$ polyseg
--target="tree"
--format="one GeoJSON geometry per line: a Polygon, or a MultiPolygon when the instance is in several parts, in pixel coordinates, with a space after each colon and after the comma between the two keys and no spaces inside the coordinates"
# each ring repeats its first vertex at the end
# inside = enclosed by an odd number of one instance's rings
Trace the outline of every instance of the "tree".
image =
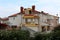
{"type": "Polygon", "coordinates": [[[59,25],[57,26],[56,26],[52,32],[51,36],[51,40],[60,40],[60,25],[59,25]]]}

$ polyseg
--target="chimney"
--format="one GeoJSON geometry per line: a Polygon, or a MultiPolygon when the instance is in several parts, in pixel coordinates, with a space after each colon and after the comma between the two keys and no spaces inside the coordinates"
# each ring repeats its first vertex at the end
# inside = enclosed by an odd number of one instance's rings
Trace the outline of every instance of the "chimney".
{"type": "Polygon", "coordinates": [[[41,13],[44,13],[44,11],[41,11],[41,13]]]}
{"type": "Polygon", "coordinates": [[[21,13],[23,13],[23,7],[20,8],[21,13]]]}
{"type": "Polygon", "coordinates": [[[55,15],[58,16],[58,14],[55,15]]]}
{"type": "Polygon", "coordinates": [[[32,11],[35,11],[35,5],[32,6],[32,11]]]}

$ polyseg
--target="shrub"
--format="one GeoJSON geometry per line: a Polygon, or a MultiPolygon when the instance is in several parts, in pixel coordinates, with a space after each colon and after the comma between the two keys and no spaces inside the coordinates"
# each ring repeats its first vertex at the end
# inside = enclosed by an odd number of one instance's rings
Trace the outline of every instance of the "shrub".
{"type": "Polygon", "coordinates": [[[60,25],[59,25],[57,26],[56,26],[52,32],[51,39],[52,40],[60,40],[60,25]]]}
{"type": "Polygon", "coordinates": [[[20,30],[0,30],[0,40],[29,40],[29,37],[30,33],[28,31],[20,30]]]}

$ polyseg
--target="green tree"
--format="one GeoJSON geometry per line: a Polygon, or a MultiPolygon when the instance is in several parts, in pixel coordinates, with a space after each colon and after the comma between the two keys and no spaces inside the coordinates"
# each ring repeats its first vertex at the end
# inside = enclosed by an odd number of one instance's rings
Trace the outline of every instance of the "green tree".
{"type": "Polygon", "coordinates": [[[60,25],[59,25],[57,26],[56,26],[52,32],[51,36],[51,40],[60,40],[60,25]]]}

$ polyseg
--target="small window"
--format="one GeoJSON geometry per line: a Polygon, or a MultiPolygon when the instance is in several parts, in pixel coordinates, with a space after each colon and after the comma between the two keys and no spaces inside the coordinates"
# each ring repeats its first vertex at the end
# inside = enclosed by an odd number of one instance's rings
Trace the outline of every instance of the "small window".
{"type": "Polygon", "coordinates": [[[17,26],[12,26],[12,28],[17,28],[17,26]]]}
{"type": "Polygon", "coordinates": [[[13,20],[15,20],[15,17],[13,17],[13,20]]]}
{"type": "Polygon", "coordinates": [[[26,19],[26,21],[25,19],[26,23],[31,23],[31,19],[26,19]]]}
{"type": "Polygon", "coordinates": [[[51,30],[50,29],[50,26],[47,26],[47,31],[51,30]]]}
{"type": "Polygon", "coordinates": [[[25,19],[26,24],[27,23],[27,19],[25,19]]]}
{"type": "Polygon", "coordinates": [[[31,10],[29,10],[29,14],[31,14],[31,10]]]}
{"type": "Polygon", "coordinates": [[[46,30],[45,26],[42,26],[42,32],[45,32],[46,30]]]}

